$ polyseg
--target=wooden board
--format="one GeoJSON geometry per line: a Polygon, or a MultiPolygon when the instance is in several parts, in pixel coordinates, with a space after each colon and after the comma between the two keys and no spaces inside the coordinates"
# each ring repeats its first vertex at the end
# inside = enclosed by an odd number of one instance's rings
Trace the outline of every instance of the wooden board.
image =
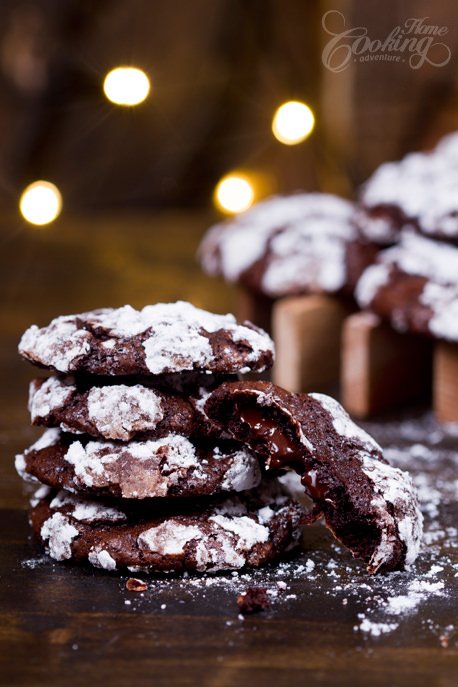
{"type": "Polygon", "coordinates": [[[440,422],[447,423],[449,422],[458,423],[458,344],[445,342],[437,342],[434,349],[433,380],[433,405],[436,416],[440,422]]]}
{"type": "MultiPolygon", "coordinates": [[[[86,687],[90,685],[121,687],[194,687],[199,684],[205,687],[301,687],[305,684],[327,687],[407,686],[429,687],[440,682],[441,687],[454,687],[457,665],[455,638],[450,639],[450,649],[443,648],[436,633],[425,628],[418,616],[403,618],[402,626],[394,632],[375,637],[354,629],[361,621],[357,614],[373,607],[372,595],[383,590],[383,581],[363,574],[346,553],[333,551],[327,533],[320,539],[321,526],[310,528],[302,552],[286,575],[271,566],[253,581],[277,591],[276,580],[282,580],[288,587],[266,612],[240,618],[236,602],[238,591],[250,584],[238,576],[235,584],[219,582],[191,579],[187,582],[170,575],[167,580],[149,580],[149,589],[142,594],[126,591],[126,576],[55,562],[45,558],[37,544],[30,539],[25,511],[0,509],[0,544],[2,548],[0,602],[0,684],[5,687],[86,687]],[[335,591],[336,581],[351,580],[345,569],[350,564],[363,592],[356,598],[346,590],[335,591]],[[312,558],[316,567],[311,579],[293,572],[312,558]],[[331,559],[337,567],[332,577],[326,567],[331,559]]],[[[454,621],[453,608],[439,603],[434,616],[443,628],[454,621]]]]}
{"type": "Polygon", "coordinates": [[[334,297],[321,295],[286,297],[273,305],[272,332],[276,347],[276,358],[272,374],[273,382],[293,392],[306,391],[317,391],[339,378],[340,362],[341,331],[344,320],[350,311],[348,307],[334,297]]]}
{"type": "Polygon", "coordinates": [[[343,327],[342,348],[341,399],[345,408],[352,414],[359,417],[366,417],[375,412],[389,409],[407,401],[428,394],[431,383],[431,342],[427,339],[410,335],[399,334],[372,313],[360,312],[348,317],[343,327]]]}

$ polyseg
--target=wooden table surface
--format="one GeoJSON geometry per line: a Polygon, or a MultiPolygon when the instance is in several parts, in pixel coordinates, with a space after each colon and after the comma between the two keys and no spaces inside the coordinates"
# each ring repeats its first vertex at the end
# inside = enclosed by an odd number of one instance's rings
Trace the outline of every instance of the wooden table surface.
{"type": "Polygon", "coordinates": [[[19,359],[15,350],[22,331],[32,323],[43,325],[56,315],[130,303],[136,307],[159,301],[185,299],[220,313],[234,308],[234,293],[229,287],[203,276],[194,261],[195,249],[209,217],[172,214],[157,217],[123,214],[111,217],[65,219],[46,229],[25,228],[14,218],[2,222],[1,281],[1,358],[3,381],[1,388],[0,479],[0,685],[44,687],[66,685],[206,685],[210,686],[349,685],[360,686],[411,685],[456,686],[458,679],[458,434],[438,426],[427,407],[372,421],[368,426],[395,464],[410,468],[418,485],[426,520],[426,535],[421,555],[409,572],[369,577],[320,523],[306,530],[299,550],[284,561],[254,572],[183,578],[147,578],[148,589],[141,593],[126,590],[127,576],[51,561],[31,535],[27,520],[27,499],[13,466],[14,458],[42,433],[30,425],[26,407],[28,382],[37,372],[19,359]],[[236,596],[250,585],[267,588],[271,607],[262,613],[239,617],[236,596]]]}

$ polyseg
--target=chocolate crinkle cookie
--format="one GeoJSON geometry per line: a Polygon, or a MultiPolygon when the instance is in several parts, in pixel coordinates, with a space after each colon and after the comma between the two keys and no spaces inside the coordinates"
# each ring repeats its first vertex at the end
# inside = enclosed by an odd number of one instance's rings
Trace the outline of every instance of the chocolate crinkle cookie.
{"type": "Polygon", "coordinates": [[[422,531],[422,518],[413,484],[408,474],[388,465],[378,444],[365,432],[354,424],[341,406],[333,399],[322,394],[294,394],[267,382],[223,383],[210,395],[206,404],[207,413],[226,427],[235,439],[244,443],[263,458],[268,468],[289,468],[299,473],[306,492],[314,501],[314,508],[305,520],[310,523],[321,516],[334,534],[355,556],[365,560],[369,574],[381,570],[403,569],[414,561],[418,553],[422,531]]]}
{"type": "Polygon", "coordinates": [[[139,381],[135,378],[122,378],[122,384],[117,377],[83,377],[51,375],[47,378],[39,378],[32,381],[29,390],[29,409],[33,424],[49,427],[61,427],[65,432],[86,433],[94,437],[124,441],[135,439],[156,439],[175,433],[187,436],[221,433],[204,414],[203,407],[209,388],[205,387],[197,388],[188,393],[153,386],[147,377],[139,381]]]}
{"type": "Polygon", "coordinates": [[[432,151],[410,153],[400,161],[383,163],[360,189],[354,220],[361,234],[371,241],[382,244],[396,243],[403,229],[408,228],[428,237],[458,243],[458,200],[456,192],[458,181],[458,133],[453,133],[443,138],[432,151]]]}
{"type": "Polygon", "coordinates": [[[297,544],[301,530],[299,525],[303,510],[285,494],[276,480],[269,480],[258,489],[224,498],[201,501],[189,500],[184,504],[172,500],[159,507],[154,502],[139,509],[128,502],[91,499],[62,490],[57,492],[41,487],[32,502],[31,521],[35,533],[55,560],[85,561],[105,570],[128,569],[134,572],[176,572],[189,571],[208,572],[262,565],[297,544]]]}
{"type": "Polygon", "coordinates": [[[351,292],[362,270],[373,261],[377,248],[359,235],[352,222],[353,206],[351,202],[330,194],[318,193],[299,193],[288,196],[274,196],[258,203],[254,207],[232,219],[214,226],[206,234],[199,248],[198,257],[204,270],[212,276],[221,276],[231,283],[239,283],[251,290],[272,298],[301,293],[328,293],[351,292]]]}
{"type": "Polygon", "coordinates": [[[140,499],[155,497],[190,496],[210,495],[223,491],[242,491],[258,486],[261,480],[261,470],[259,461],[248,449],[233,441],[210,441],[196,438],[192,441],[180,434],[172,434],[157,440],[119,442],[95,440],[85,435],[79,436],[62,432],[58,429],[48,429],[40,439],[22,454],[17,454],[15,463],[17,471],[25,481],[38,481],[56,488],[64,488],[72,492],[140,499]]]}
{"type": "Polygon", "coordinates": [[[451,341],[458,341],[458,247],[410,233],[404,233],[399,244],[380,252],[375,264],[367,268],[359,280],[355,292],[356,299],[362,308],[367,308],[389,322],[397,330],[401,332],[409,331],[451,341]]]}
{"type": "Polygon", "coordinates": [[[29,361],[42,367],[64,373],[82,371],[97,375],[156,375],[194,371],[225,374],[264,370],[271,365],[273,357],[273,343],[266,333],[250,323],[238,323],[233,315],[220,315],[207,312],[188,303],[180,301],[175,303],[149,305],[138,311],[127,305],[119,309],[105,308],[77,315],[56,317],[47,327],[41,328],[34,325],[25,332],[19,345],[19,353],[29,361]]]}

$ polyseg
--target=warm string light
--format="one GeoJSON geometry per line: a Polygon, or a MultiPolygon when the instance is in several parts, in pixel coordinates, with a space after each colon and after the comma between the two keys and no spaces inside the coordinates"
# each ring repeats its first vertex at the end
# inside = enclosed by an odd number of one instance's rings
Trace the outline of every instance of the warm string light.
{"type": "Polygon", "coordinates": [[[253,203],[255,195],[253,186],[249,179],[243,175],[233,173],[227,175],[218,182],[214,194],[214,201],[218,208],[225,213],[230,214],[234,214],[242,212],[248,209],[253,203]]]}
{"type": "Polygon", "coordinates": [[[299,143],[309,136],[314,126],[315,121],[313,113],[308,106],[301,102],[295,101],[290,101],[282,105],[276,110],[272,124],[272,130],[274,135],[278,141],[286,145],[294,145],[299,143]]]}
{"type": "Polygon", "coordinates": [[[146,98],[150,90],[150,82],[147,76],[142,70],[131,67],[118,67],[109,72],[106,77],[103,86],[106,97],[112,102],[119,105],[128,106],[134,106],[143,102],[146,98]]]}
{"type": "Polygon", "coordinates": [[[21,213],[28,222],[35,225],[44,225],[54,221],[61,212],[62,204],[62,197],[58,188],[53,184],[47,181],[39,180],[29,185],[23,192],[20,199],[19,205],[21,213]]]}

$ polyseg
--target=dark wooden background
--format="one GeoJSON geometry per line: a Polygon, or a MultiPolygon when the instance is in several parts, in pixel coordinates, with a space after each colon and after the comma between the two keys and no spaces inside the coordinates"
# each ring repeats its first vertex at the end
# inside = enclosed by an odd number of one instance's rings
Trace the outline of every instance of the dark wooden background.
{"type": "Polygon", "coordinates": [[[444,0],[432,6],[430,0],[403,0],[383,6],[378,0],[351,0],[211,0],[174,0],[166,4],[144,0],[3,0],[0,10],[0,208],[14,208],[24,186],[38,178],[50,179],[61,188],[68,209],[127,207],[207,207],[218,179],[233,168],[241,168],[262,176],[262,193],[289,192],[297,189],[335,191],[349,196],[384,159],[396,159],[408,151],[429,146],[458,126],[456,5],[453,0],[444,0]],[[347,70],[335,74],[323,66],[322,51],[331,36],[322,27],[322,16],[329,9],[342,13],[346,23],[335,21],[335,30],[362,26],[371,40],[385,40],[393,29],[413,17],[448,30],[440,39],[450,48],[451,60],[440,68],[427,63],[415,71],[406,62],[352,62],[347,70]],[[128,63],[146,70],[152,81],[151,95],[140,108],[120,108],[108,103],[102,91],[103,78],[112,67],[128,63]],[[299,98],[309,104],[317,117],[314,133],[298,147],[279,144],[271,134],[272,115],[282,101],[299,98]]]}

